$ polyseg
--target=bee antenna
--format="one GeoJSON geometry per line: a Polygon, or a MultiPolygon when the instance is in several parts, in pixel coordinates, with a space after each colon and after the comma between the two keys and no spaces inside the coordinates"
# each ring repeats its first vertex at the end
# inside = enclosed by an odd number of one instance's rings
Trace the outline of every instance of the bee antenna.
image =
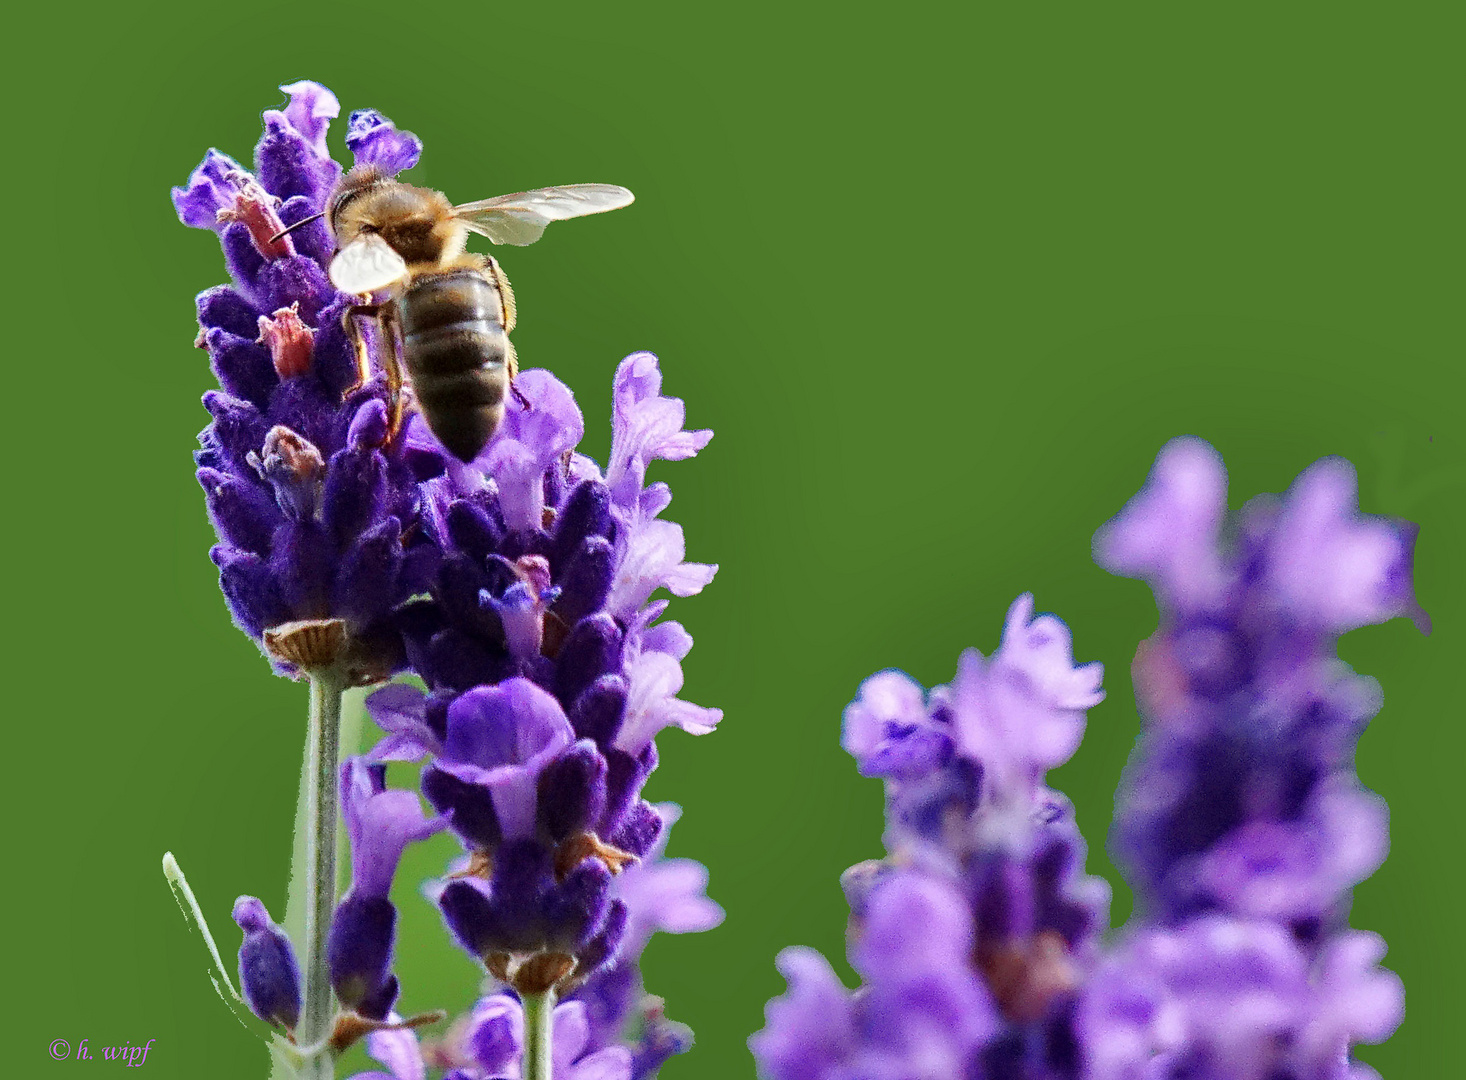
{"type": "Polygon", "coordinates": [[[289,233],[305,225],[322,218],[326,215],[323,211],[309,216],[281,230],[270,238],[271,243],[276,242],[289,233]]]}

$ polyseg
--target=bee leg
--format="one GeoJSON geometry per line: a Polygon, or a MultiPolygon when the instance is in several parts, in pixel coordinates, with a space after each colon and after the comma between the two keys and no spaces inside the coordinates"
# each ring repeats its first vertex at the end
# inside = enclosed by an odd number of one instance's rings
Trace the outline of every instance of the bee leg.
{"type": "Polygon", "coordinates": [[[519,390],[514,381],[518,373],[518,367],[517,354],[512,343],[506,340],[507,349],[505,360],[509,383],[509,387],[522,409],[529,411],[532,406],[530,400],[519,390]]]}
{"type": "Polygon", "coordinates": [[[389,396],[389,440],[395,436],[401,428],[404,410],[404,380],[402,372],[402,361],[398,337],[398,326],[395,309],[391,304],[380,305],[379,320],[384,344],[383,363],[389,396]]]}
{"type": "Polygon", "coordinates": [[[378,317],[383,305],[371,304],[357,304],[348,306],[342,313],[342,325],[352,346],[357,365],[358,375],[357,382],[344,393],[343,397],[349,396],[370,381],[370,365],[366,339],[357,320],[359,316],[378,317]]]}

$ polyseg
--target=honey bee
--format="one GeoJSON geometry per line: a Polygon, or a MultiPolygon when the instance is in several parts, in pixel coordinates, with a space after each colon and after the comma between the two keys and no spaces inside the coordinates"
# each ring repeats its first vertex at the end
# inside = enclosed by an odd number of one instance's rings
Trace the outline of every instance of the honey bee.
{"type": "Polygon", "coordinates": [[[517,357],[507,335],[515,326],[514,294],[500,266],[492,257],[464,252],[468,232],[478,234],[497,244],[528,245],[539,239],[548,223],[622,208],[634,201],[631,191],[616,185],[586,184],[538,189],[454,206],[441,192],[400,183],[367,165],[350,170],[334,189],[324,213],[338,249],[328,269],[331,282],[344,293],[359,295],[389,291],[384,302],[354,304],[343,316],[365,381],[367,373],[365,342],[356,319],[374,316],[381,331],[386,372],[393,403],[392,430],[400,428],[404,374],[429,429],[448,451],[464,462],[473,460],[493,436],[503,417],[505,397],[517,372],[517,357]]]}

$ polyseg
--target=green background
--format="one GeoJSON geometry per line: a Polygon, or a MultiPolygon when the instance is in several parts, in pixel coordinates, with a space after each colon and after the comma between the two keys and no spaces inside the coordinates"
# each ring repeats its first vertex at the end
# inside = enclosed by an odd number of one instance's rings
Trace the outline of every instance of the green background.
{"type": "MultiPolygon", "coordinates": [[[[1402,621],[1350,635],[1344,657],[1382,682],[1387,705],[1361,746],[1360,773],[1391,805],[1391,859],[1357,894],[1354,924],[1384,933],[1409,997],[1405,1025],[1367,1058],[1391,1078],[1449,1075],[1458,1064],[1463,988],[1461,785],[1466,454],[1461,423],[1461,26],[1449,5],[1291,5],[994,5],[986,12],[910,3],[816,15],[793,4],[532,6],[359,2],[349,8],[273,3],[159,5],[167,14],[36,4],[12,19],[7,84],[8,393],[6,923],[11,1068],[48,1076],[48,1042],[157,1042],[144,1066],[155,1077],[260,1077],[264,1055],[219,1007],[158,869],[162,851],[176,851],[231,957],[233,897],[254,892],[281,914],[305,689],[278,679],[228,621],[205,553],[211,538],[188,459],[211,375],[193,342],[193,294],[223,278],[213,237],[177,224],[167,197],[212,144],[246,161],[279,83],[314,77],[352,107],[378,107],[427,144],[416,178],[462,201],[545,184],[609,180],[636,191],[633,209],[552,230],[540,246],[502,253],[520,298],[522,363],[550,368],[575,389],[588,417],[587,449],[603,459],[613,366],[635,348],[660,353],[668,387],[717,438],[697,461],[664,466],[692,558],[722,564],[707,592],[672,606],[695,636],[685,696],[727,711],[711,737],[666,733],[650,794],[685,806],[671,852],[704,860],[729,919],[712,934],[656,940],[646,960],[648,983],[699,1036],[696,1051],[665,1069],[666,1080],[752,1076],[744,1041],[782,986],[773,955],[794,942],[843,953],[842,868],[880,852],[880,792],[837,747],[841,709],[872,670],[899,665],[926,684],[949,680],[962,647],[994,648],[1007,604],[1024,589],[1070,623],[1079,660],[1103,660],[1109,689],[1077,757],[1056,775],[1094,844],[1088,866],[1116,882],[1115,921],[1130,908],[1100,841],[1137,724],[1127,670],[1136,642],[1155,626],[1149,591],[1092,565],[1089,536],[1135,491],[1167,438],[1195,432],[1226,456],[1235,500],[1284,487],[1316,457],[1341,453],[1358,466],[1365,509],[1419,520],[1418,593],[1437,625],[1428,639],[1402,621]]],[[[461,1008],[475,981],[424,899],[402,889],[405,1006],[461,1008]]],[[[441,868],[447,844],[409,859],[407,885],[441,868]]]]}

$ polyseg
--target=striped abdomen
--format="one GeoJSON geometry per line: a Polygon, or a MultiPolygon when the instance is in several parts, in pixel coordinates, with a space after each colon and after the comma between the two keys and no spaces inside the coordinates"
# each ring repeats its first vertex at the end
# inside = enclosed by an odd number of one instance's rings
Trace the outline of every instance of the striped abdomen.
{"type": "Polygon", "coordinates": [[[463,461],[471,461],[490,440],[502,418],[509,379],[510,344],[503,324],[505,308],[503,298],[495,283],[478,270],[459,269],[442,273],[415,275],[397,305],[403,340],[403,357],[419,407],[431,431],[450,452],[463,461]]]}

